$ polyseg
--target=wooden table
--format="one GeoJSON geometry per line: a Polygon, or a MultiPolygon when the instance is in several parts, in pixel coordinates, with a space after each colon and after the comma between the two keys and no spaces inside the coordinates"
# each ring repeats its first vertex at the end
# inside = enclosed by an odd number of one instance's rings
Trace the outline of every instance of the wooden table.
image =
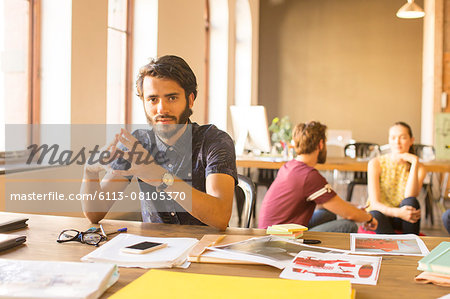
{"type": "MultiPolygon", "coordinates": [[[[96,248],[76,242],[70,242],[62,244],[57,243],[56,239],[62,230],[71,228],[79,230],[85,230],[92,226],[87,219],[60,216],[28,215],[29,219],[29,228],[12,232],[16,234],[24,234],[28,237],[26,244],[0,253],[0,258],[27,260],[72,261],[80,261],[80,258],[96,248]]],[[[419,257],[390,256],[383,257],[380,275],[377,286],[360,285],[354,284],[353,286],[356,290],[356,298],[360,299],[367,298],[437,298],[448,293],[450,289],[431,285],[422,285],[414,282],[414,277],[421,272],[416,269],[419,257]]],[[[147,236],[162,237],[192,237],[200,239],[204,234],[218,234],[218,230],[210,227],[198,226],[187,226],[143,223],[139,222],[108,220],[103,220],[102,224],[108,232],[123,227],[127,227],[129,233],[147,236]]],[[[262,265],[240,265],[202,264],[192,263],[188,269],[168,269],[169,271],[240,276],[277,278],[281,271],[273,267],[262,265]]],[[[336,233],[305,232],[305,238],[321,239],[323,246],[345,249],[349,249],[349,235],[336,233]]],[[[118,282],[109,289],[101,298],[106,298],[146,272],[146,269],[120,268],[120,277],[118,282]]],[[[264,235],[264,230],[252,229],[229,228],[224,232],[227,234],[264,235]]],[[[448,241],[448,238],[422,237],[424,241],[430,250],[443,241],[448,241]]],[[[11,213],[0,213],[0,218],[4,215],[14,215],[11,213]]]]}
{"type": "MultiPolygon", "coordinates": [[[[349,171],[353,171],[366,172],[367,170],[368,161],[359,161],[359,160],[347,157],[340,158],[334,157],[328,157],[325,164],[318,164],[314,167],[319,170],[328,170],[349,171]]],[[[278,169],[282,167],[287,161],[270,161],[266,158],[252,157],[237,157],[237,167],[251,168],[272,169],[278,169]]],[[[427,172],[445,173],[450,172],[450,161],[437,161],[422,162],[427,172]]]]}

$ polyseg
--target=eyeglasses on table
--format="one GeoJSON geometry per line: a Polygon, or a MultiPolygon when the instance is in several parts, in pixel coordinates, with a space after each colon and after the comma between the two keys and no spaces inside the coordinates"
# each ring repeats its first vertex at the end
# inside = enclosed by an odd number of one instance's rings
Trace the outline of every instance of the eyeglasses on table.
{"type": "Polygon", "coordinates": [[[98,246],[101,241],[107,240],[107,236],[120,232],[126,232],[128,228],[122,228],[115,231],[107,234],[104,230],[102,225],[100,225],[100,228],[91,228],[86,231],[82,232],[74,229],[67,229],[62,231],[58,237],[57,242],[60,243],[75,241],[82,242],[80,243],[96,246],[98,246]],[[100,235],[99,230],[101,233],[100,235]]]}

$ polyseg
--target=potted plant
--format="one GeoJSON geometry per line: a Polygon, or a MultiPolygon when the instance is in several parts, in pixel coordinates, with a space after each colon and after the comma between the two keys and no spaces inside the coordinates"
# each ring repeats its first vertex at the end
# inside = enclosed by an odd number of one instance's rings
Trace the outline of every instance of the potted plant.
{"type": "Polygon", "coordinates": [[[292,139],[292,124],[288,116],[285,116],[281,118],[276,117],[273,119],[271,124],[268,129],[271,134],[271,139],[274,146],[278,153],[280,153],[287,147],[288,147],[292,139]]]}

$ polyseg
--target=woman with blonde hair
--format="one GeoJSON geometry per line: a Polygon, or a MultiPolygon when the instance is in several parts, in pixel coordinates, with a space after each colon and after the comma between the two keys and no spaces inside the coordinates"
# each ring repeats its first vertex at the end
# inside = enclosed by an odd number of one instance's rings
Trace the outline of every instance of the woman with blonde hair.
{"type": "Polygon", "coordinates": [[[397,231],[404,233],[411,233],[418,234],[420,229],[420,220],[421,216],[420,205],[416,197],[419,195],[422,185],[426,173],[424,167],[420,164],[419,159],[414,153],[413,148],[414,138],[410,126],[403,122],[396,122],[389,130],[389,144],[392,152],[373,159],[369,162],[368,169],[368,181],[369,205],[368,209],[373,216],[378,220],[378,226],[375,233],[384,234],[393,234],[397,231]]]}

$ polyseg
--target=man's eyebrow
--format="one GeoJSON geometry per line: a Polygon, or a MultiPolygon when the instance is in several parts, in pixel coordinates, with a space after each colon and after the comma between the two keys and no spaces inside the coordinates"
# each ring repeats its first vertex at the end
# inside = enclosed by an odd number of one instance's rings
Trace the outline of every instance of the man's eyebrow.
{"type": "Polygon", "coordinates": [[[165,97],[177,96],[181,94],[178,92],[175,92],[171,93],[165,94],[165,97]]]}
{"type": "MultiPolygon", "coordinates": [[[[164,97],[179,96],[181,94],[178,92],[174,92],[166,94],[165,93],[164,97]]],[[[160,97],[156,94],[151,94],[146,96],[147,99],[152,98],[156,98],[160,97]]]]}

